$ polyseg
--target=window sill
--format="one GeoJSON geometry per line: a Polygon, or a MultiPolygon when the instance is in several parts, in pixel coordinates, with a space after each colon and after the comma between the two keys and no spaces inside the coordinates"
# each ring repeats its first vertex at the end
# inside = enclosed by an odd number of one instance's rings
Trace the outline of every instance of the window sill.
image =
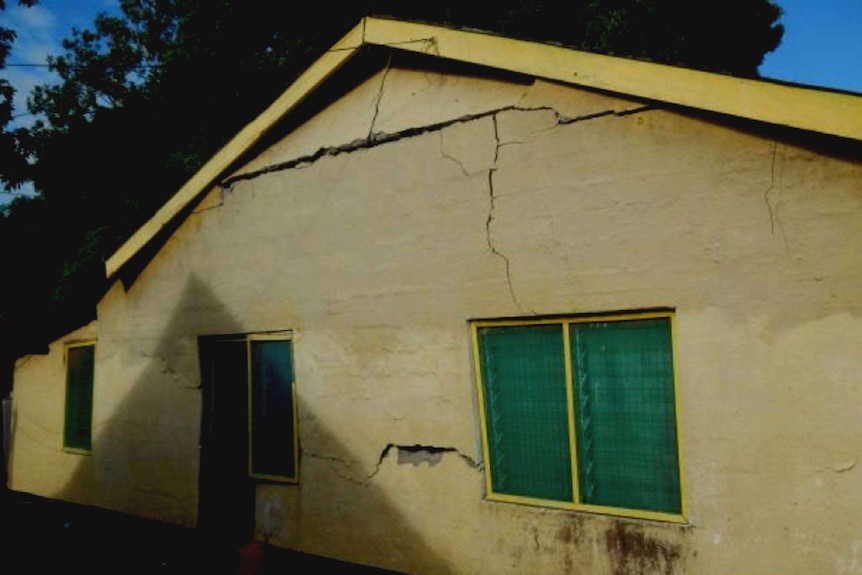
{"type": "Polygon", "coordinates": [[[586,504],[582,504],[536,499],[526,497],[501,494],[490,494],[485,497],[485,501],[506,503],[587,513],[615,517],[644,520],[681,525],[688,525],[688,521],[684,514],[679,514],[642,510],[610,507],[586,504]]]}

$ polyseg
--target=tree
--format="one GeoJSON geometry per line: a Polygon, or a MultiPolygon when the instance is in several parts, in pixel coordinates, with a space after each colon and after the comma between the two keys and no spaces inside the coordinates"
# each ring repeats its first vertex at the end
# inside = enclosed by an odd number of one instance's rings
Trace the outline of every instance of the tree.
{"type": "MultiPolygon", "coordinates": [[[[0,188],[13,188],[21,184],[26,178],[28,166],[25,153],[20,143],[24,130],[9,129],[13,119],[13,102],[15,91],[13,87],[6,78],[0,77],[0,167],[0,188]]],[[[5,69],[8,56],[16,37],[16,32],[8,27],[0,26],[0,71],[5,69]]],[[[0,306],[0,337],[9,330],[9,314],[4,312],[4,306],[0,306]]],[[[5,376],[5,366],[0,365],[0,396],[5,396],[4,392],[9,383],[5,376]]],[[[36,0],[19,0],[19,4],[23,6],[32,6],[36,0]]],[[[9,245],[4,242],[4,228],[0,226],[0,245],[9,245]]],[[[5,0],[0,0],[0,12],[7,10],[5,0]]]]}
{"type": "MultiPolygon", "coordinates": [[[[14,187],[25,181],[28,168],[25,152],[19,142],[23,134],[21,130],[9,130],[13,117],[13,99],[16,91],[5,78],[0,77],[0,167],[0,187],[14,187]]],[[[0,399],[5,398],[11,385],[12,362],[16,356],[12,349],[0,353],[0,399]]],[[[0,305],[0,346],[6,346],[16,333],[16,326],[6,309],[8,305],[0,305]]],[[[15,31],[0,25],[0,71],[5,70],[7,57],[16,37],[15,31]]],[[[5,496],[6,478],[5,461],[0,457],[0,490],[5,496]]],[[[0,245],[8,246],[5,235],[6,227],[0,224],[0,245]]],[[[0,444],[4,443],[5,423],[0,412],[0,444]]],[[[36,0],[18,0],[21,5],[32,6],[36,0]]],[[[6,9],[5,0],[0,0],[0,13],[6,9]]],[[[8,271],[21,269],[17,266],[3,267],[8,271]]],[[[4,300],[4,294],[0,290],[0,301],[4,300]]],[[[4,283],[10,283],[7,278],[4,283]]]]}
{"type": "Polygon", "coordinates": [[[749,77],[756,76],[764,55],[777,47],[783,34],[783,27],[777,23],[782,11],[770,0],[726,0],[721,2],[705,3],[686,0],[538,0],[531,2],[503,1],[496,3],[494,12],[482,5],[453,0],[439,0],[431,5],[385,0],[371,3],[372,10],[415,19],[424,19],[499,32],[509,36],[556,42],[576,48],[749,77]]]}
{"type": "MultiPolygon", "coordinates": [[[[23,130],[10,130],[9,127],[13,119],[13,99],[16,92],[7,79],[0,77],[0,167],[0,187],[16,187],[26,180],[28,165],[26,161],[26,155],[20,144],[20,139],[23,135],[23,130]]],[[[8,55],[16,37],[16,32],[9,28],[0,26],[0,72],[5,68],[8,55]]],[[[19,4],[26,6],[32,6],[37,0],[19,0],[19,4]]],[[[0,11],[4,11],[6,7],[6,0],[0,0],[0,11]]]]}

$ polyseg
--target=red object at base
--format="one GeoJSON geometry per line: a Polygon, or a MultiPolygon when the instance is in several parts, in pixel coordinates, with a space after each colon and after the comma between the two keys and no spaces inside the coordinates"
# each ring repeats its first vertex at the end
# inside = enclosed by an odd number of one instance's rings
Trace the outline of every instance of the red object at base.
{"type": "Polygon", "coordinates": [[[264,542],[251,542],[239,548],[238,553],[238,566],[237,571],[238,575],[260,575],[262,567],[264,548],[264,542]]]}

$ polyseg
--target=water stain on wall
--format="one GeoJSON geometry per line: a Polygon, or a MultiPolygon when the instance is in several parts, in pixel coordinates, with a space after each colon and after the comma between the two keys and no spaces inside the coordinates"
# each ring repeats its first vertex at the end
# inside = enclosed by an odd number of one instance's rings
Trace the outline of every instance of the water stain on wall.
{"type": "Polygon", "coordinates": [[[661,541],[651,537],[645,533],[641,527],[634,525],[630,525],[617,521],[605,531],[606,548],[614,575],[654,574],[669,575],[682,571],[682,549],[680,544],[661,541]]]}

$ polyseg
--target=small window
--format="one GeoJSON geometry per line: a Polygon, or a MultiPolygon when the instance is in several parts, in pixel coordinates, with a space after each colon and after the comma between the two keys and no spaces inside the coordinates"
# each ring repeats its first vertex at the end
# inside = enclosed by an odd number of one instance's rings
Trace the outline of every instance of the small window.
{"type": "Polygon", "coordinates": [[[66,394],[63,445],[67,451],[89,453],[92,448],[92,421],[94,374],[95,344],[90,343],[70,345],[66,349],[66,394]]]}
{"type": "Polygon", "coordinates": [[[670,312],[627,315],[515,321],[473,321],[474,346],[486,471],[486,488],[489,499],[542,505],[677,522],[684,521],[673,363],[672,318],[670,312]]]}
{"type": "Polygon", "coordinates": [[[295,403],[292,341],[286,338],[257,336],[249,338],[249,418],[250,424],[249,447],[249,459],[250,473],[252,477],[286,481],[296,481],[298,476],[298,446],[295,403]]]}

